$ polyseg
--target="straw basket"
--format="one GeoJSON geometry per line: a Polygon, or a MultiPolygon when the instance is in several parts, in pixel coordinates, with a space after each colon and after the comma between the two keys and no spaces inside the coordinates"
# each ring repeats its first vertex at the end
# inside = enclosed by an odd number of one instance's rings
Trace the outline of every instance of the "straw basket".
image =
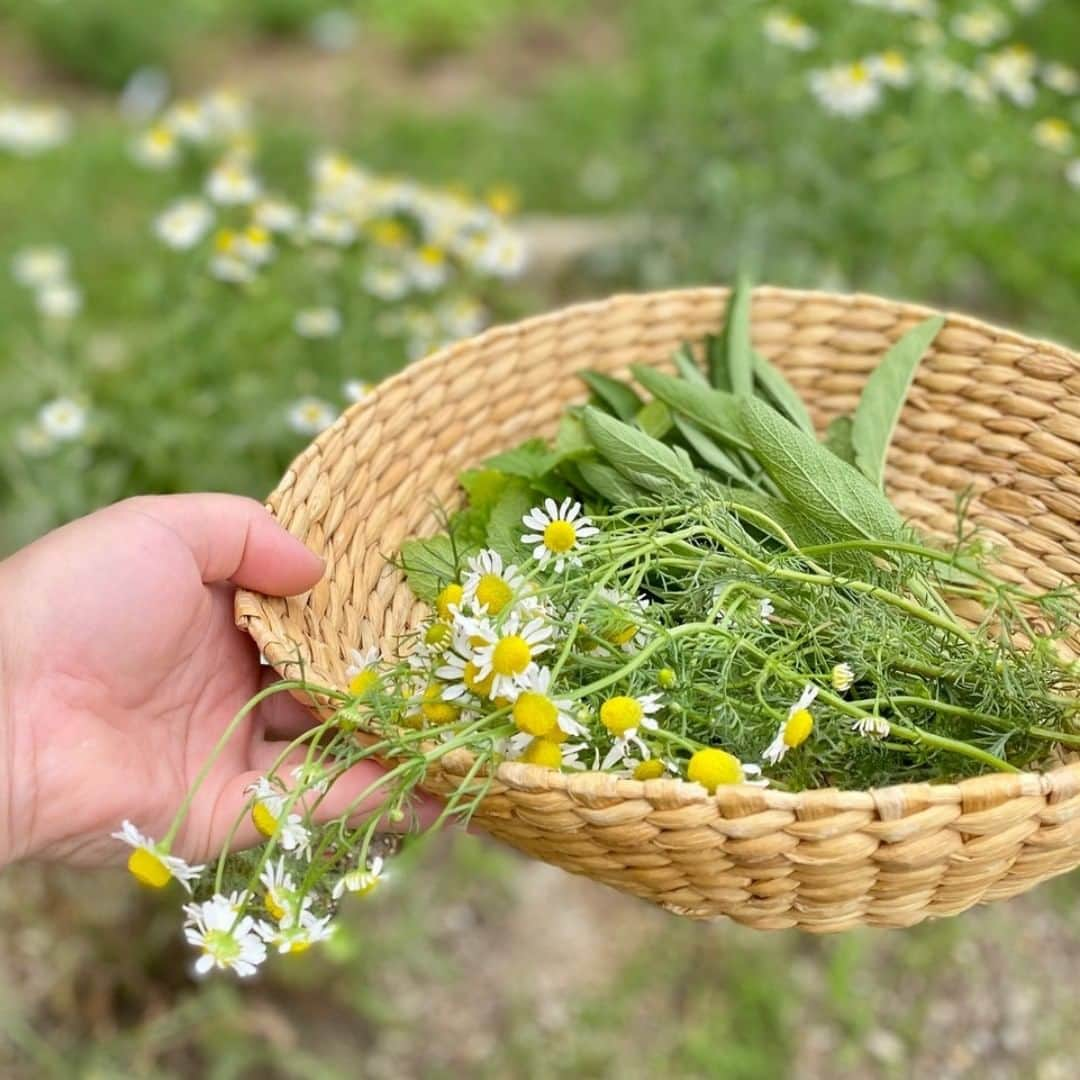
{"type": "MultiPolygon", "coordinates": [[[[726,915],[752,927],[837,931],[861,925],[900,927],[1014,895],[1080,864],[1080,764],[1041,774],[993,775],[951,784],[898,786],[868,791],[813,790],[795,794],[739,786],[709,794],[695,784],[674,780],[633,781],[599,773],[562,773],[520,763],[503,763],[474,821],[492,835],[536,857],[691,917],[726,915]]],[[[307,596],[283,601],[241,592],[236,617],[283,676],[297,676],[300,656],[311,680],[341,687],[349,650],[376,643],[388,648],[424,614],[399,572],[386,563],[406,538],[437,532],[435,505],[455,505],[458,472],[530,436],[553,434],[565,405],[585,397],[575,372],[587,366],[619,375],[635,362],[663,365],[682,341],[698,342],[721,322],[728,292],[711,288],[614,297],[494,329],[414,364],[350,410],[298,457],[268,501],[281,523],[329,561],[325,579],[307,596]]],[[[951,533],[956,491],[974,488],[971,517],[1002,544],[1001,571],[1018,582],[1044,587],[1080,578],[1080,356],[962,316],[951,316],[919,370],[888,458],[888,487],[901,512],[924,531],[951,533]]],[[[760,288],[752,298],[754,344],[784,370],[820,424],[853,407],[867,373],[890,344],[928,313],[922,308],[871,297],[760,288]]],[[[427,782],[432,791],[446,794],[466,774],[468,756],[446,757],[427,782]]]]}

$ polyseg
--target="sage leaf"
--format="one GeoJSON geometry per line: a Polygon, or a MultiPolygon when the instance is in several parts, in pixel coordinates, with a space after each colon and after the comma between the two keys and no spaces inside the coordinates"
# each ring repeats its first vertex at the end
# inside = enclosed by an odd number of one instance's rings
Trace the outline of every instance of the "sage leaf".
{"type": "Polygon", "coordinates": [[[695,358],[691,349],[687,344],[682,344],[674,355],[674,362],[681,377],[689,383],[700,386],[708,386],[709,382],[695,358]]]}
{"type": "Polygon", "coordinates": [[[815,429],[809,413],[801,398],[779,369],[760,353],[752,350],[752,358],[754,379],[769,401],[801,429],[811,435],[815,435],[815,429]]]}
{"type": "Polygon", "coordinates": [[[753,364],[750,325],[750,303],[752,291],[746,278],[740,276],[731,290],[722,340],[728,384],[731,392],[737,396],[750,396],[753,392],[753,364]]]}
{"type": "Polygon", "coordinates": [[[638,485],[652,491],[660,491],[674,484],[684,488],[696,485],[696,473],[685,451],[681,456],[672,448],[629,425],[613,418],[595,408],[587,407],[582,414],[586,431],[601,457],[622,474],[638,485]]]}
{"type": "Polygon", "coordinates": [[[903,523],[896,511],[880,490],[855,468],[847,464],[760,399],[748,398],[739,402],[744,429],[757,459],[785,498],[809,518],[825,527],[835,539],[885,539],[894,537],[902,531],[903,523]]]}
{"type": "Polygon", "coordinates": [[[834,418],[828,425],[825,433],[824,444],[833,453],[842,460],[852,465],[856,464],[854,447],[852,443],[852,417],[844,415],[834,418]]]}
{"type": "Polygon", "coordinates": [[[857,466],[864,475],[880,488],[883,484],[886,456],[902,408],[920,361],[945,322],[943,316],[933,316],[909,331],[888,350],[866,382],[852,420],[851,438],[857,466]]]}
{"type": "Polygon", "coordinates": [[[695,454],[714,472],[726,480],[754,490],[759,485],[740,466],[738,462],[695,425],[684,417],[676,414],[674,420],[676,429],[695,454]]]}
{"type": "Polygon", "coordinates": [[[705,339],[705,349],[706,369],[708,373],[707,383],[719,391],[730,393],[732,389],[732,385],[727,365],[727,358],[724,329],[719,335],[707,335],[705,339]]]}
{"type": "Polygon", "coordinates": [[[584,381],[598,401],[605,406],[609,412],[624,421],[631,421],[645,403],[639,397],[630,386],[623,382],[598,372],[584,369],[577,374],[584,381]]]}
{"type": "Polygon", "coordinates": [[[638,411],[635,418],[638,427],[647,434],[656,439],[663,439],[671,430],[673,426],[673,420],[671,410],[661,401],[655,399],[638,411]]]}
{"type": "Polygon", "coordinates": [[[705,431],[722,442],[743,450],[750,450],[750,445],[741,427],[738,400],[732,395],[722,391],[695,385],[645,366],[634,366],[633,373],[638,382],[675,412],[681,414],[705,431]]]}
{"type": "Polygon", "coordinates": [[[640,503],[644,494],[644,489],[640,488],[611,466],[599,461],[591,460],[583,460],[575,463],[577,469],[586,485],[599,496],[614,505],[632,506],[640,503]]]}

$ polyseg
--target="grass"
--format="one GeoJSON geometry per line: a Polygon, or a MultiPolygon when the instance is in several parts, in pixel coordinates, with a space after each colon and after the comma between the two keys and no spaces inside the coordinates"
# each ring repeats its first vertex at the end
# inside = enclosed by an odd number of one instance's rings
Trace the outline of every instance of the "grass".
{"type": "MultiPolygon", "coordinates": [[[[171,902],[157,906],[120,879],[19,868],[0,882],[4,926],[0,973],[0,1071],[12,1076],[502,1076],[843,1077],[925,1075],[1065,1076],[1080,1049],[1067,1012],[1075,977],[1076,883],[1067,879],[1007,906],[898,934],[859,934],[826,941],[688,924],[465,839],[437,844],[368,907],[357,907],[334,950],[279,964],[256,986],[191,984],[171,902]]],[[[286,101],[266,84],[259,161],[281,191],[300,194],[308,154],[331,138],[376,169],[481,190],[502,179],[516,185],[526,212],[608,218],[630,239],[565,268],[554,284],[531,280],[485,297],[500,318],[615,289],[725,279],[740,265],[769,282],[878,291],[966,309],[1077,345],[1080,197],[1063,179],[1064,159],[1033,144],[1032,123],[1058,110],[1080,128],[1076,104],[1042,95],[1033,110],[976,108],[956,94],[894,93],[883,111],[849,122],[823,113],[806,93],[807,67],[909,42],[903,21],[850,4],[791,3],[821,31],[821,49],[809,59],[762,42],[759,4],[687,2],[677,10],[642,0],[570,11],[527,1],[425,3],[361,5],[361,56],[388,58],[395,84],[365,83],[367,67],[346,56],[346,90],[329,104],[314,91],[330,60],[294,41],[272,56],[310,66],[311,96],[286,101]],[[538,65],[530,29],[538,18],[556,28],[559,50],[538,65]],[[569,57],[600,25],[607,36],[595,62],[569,57]],[[444,96],[446,73],[466,76],[467,92],[444,96]]],[[[380,376],[404,361],[403,341],[376,332],[376,307],[342,287],[347,327],[339,339],[307,343],[289,329],[295,307],[318,297],[302,263],[278,266],[250,299],[234,294],[152,240],[148,222],[171,197],[196,185],[195,173],[146,174],[128,159],[129,129],[89,84],[115,86],[134,63],[165,62],[188,89],[193,56],[212,43],[227,57],[258,58],[267,32],[300,34],[317,4],[172,4],[176,25],[130,0],[86,0],[64,18],[39,0],[5,0],[0,27],[18,26],[79,116],[75,139],[42,157],[0,161],[0,262],[29,243],[68,246],[86,307],[67,339],[43,335],[29,295],[0,273],[0,552],[72,516],[134,491],[216,487],[262,495],[306,440],[284,422],[289,402],[312,393],[340,406],[343,379],[380,376]],[[82,394],[94,417],[87,438],[40,459],[19,451],[12,435],[51,396],[82,394]],[[98,50],[84,30],[92,17],[112,20],[119,44],[98,50]]],[[[1043,55],[1062,59],[1080,31],[1076,6],[1049,3],[1015,32],[1043,55]]],[[[0,70],[18,96],[49,96],[40,83],[0,70]]]]}

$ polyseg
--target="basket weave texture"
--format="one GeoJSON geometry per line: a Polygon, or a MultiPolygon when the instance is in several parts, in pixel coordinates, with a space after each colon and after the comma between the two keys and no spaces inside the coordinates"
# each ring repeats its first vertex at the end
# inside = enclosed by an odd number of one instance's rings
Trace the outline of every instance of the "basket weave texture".
{"type": "MultiPolygon", "coordinates": [[[[563,773],[518,763],[503,763],[473,821],[491,834],[536,857],[695,918],[726,915],[755,928],[837,931],[861,925],[900,927],[1014,895],[1080,864],[1080,764],[1042,774],[990,775],[952,784],[903,785],[868,791],[813,790],[794,794],[745,786],[722,788],[712,797],[697,785],[675,780],[634,781],[600,773],[563,773]]],[[[236,617],[283,676],[296,677],[301,659],[311,681],[343,687],[349,650],[377,643],[389,650],[426,612],[388,561],[406,538],[438,532],[436,506],[457,506],[456,476],[462,469],[534,435],[553,435],[565,406],[586,396],[575,373],[585,366],[620,375],[633,363],[667,364],[676,346],[718,329],[726,306],[727,289],[707,288],[612,297],[488,331],[414,364],[353,407],[297,458],[267,503],[280,522],[328,560],[327,576],[309,595],[283,600],[238,593],[236,617]]],[[[1080,578],[1080,357],[1065,349],[953,314],[918,371],[889,455],[887,481],[894,503],[917,528],[951,535],[957,491],[973,488],[970,518],[1001,546],[1000,570],[1018,583],[1047,587],[1080,578]]],[[[853,407],[865,378],[886,349],[929,311],[874,297],[759,288],[752,297],[754,344],[785,371],[820,425],[853,407]]],[[[445,795],[466,775],[469,755],[456,751],[429,775],[427,787],[445,795]]]]}

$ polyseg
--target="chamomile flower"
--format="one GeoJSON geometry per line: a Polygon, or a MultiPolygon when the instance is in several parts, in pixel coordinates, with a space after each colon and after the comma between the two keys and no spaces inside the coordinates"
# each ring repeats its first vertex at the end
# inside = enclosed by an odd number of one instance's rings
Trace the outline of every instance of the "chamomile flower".
{"type": "Polygon", "coordinates": [[[382,856],[374,856],[366,867],[358,867],[345,873],[335,884],[331,895],[335,901],[339,900],[346,894],[358,896],[367,896],[378,886],[385,876],[385,864],[382,856]]]}
{"type": "Polygon", "coordinates": [[[528,616],[514,610],[501,624],[496,625],[485,619],[458,618],[462,629],[476,644],[472,658],[477,668],[477,680],[481,682],[493,675],[491,697],[496,698],[504,697],[514,701],[527,681],[528,674],[539,656],[550,648],[550,640],[554,632],[553,627],[542,618],[537,617],[526,620],[528,616]]]}
{"type": "Polygon", "coordinates": [[[981,70],[990,86],[1020,107],[1030,107],[1036,99],[1037,93],[1034,81],[1038,68],[1037,60],[1031,50],[1022,45],[1012,45],[995,52],[984,58],[981,65],[981,70]]]}
{"type": "Polygon", "coordinates": [[[512,604],[525,585],[525,580],[516,565],[504,565],[501,555],[493,550],[485,549],[468,559],[462,585],[462,603],[470,606],[477,615],[497,616],[512,604]]]}
{"type": "Polygon", "coordinates": [[[809,708],[818,695],[818,688],[811,684],[807,684],[799,698],[790,708],[787,719],[782,722],[772,743],[767,747],[762,756],[765,761],[771,764],[775,764],[782,760],[789,750],[802,744],[809,736],[813,729],[814,721],[809,708]]]}
{"type": "Polygon", "coordinates": [[[1043,65],[1040,73],[1043,83],[1056,92],[1064,96],[1071,96],[1080,92],[1080,72],[1065,64],[1052,62],[1043,65]]]}
{"type": "Polygon", "coordinates": [[[28,456],[37,457],[43,456],[55,448],[55,442],[39,424],[20,425],[15,434],[15,444],[17,449],[28,456]]]}
{"type": "Polygon", "coordinates": [[[58,322],[65,322],[74,318],[82,308],[83,302],[82,293],[78,287],[68,282],[61,281],[46,285],[37,292],[36,305],[39,312],[44,318],[58,322]]]}
{"type": "Polygon", "coordinates": [[[845,661],[837,664],[832,668],[830,678],[833,689],[840,693],[844,693],[853,685],[855,678],[855,674],[851,665],[845,661]]]}
{"type": "Polygon", "coordinates": [[[765,37],[771,42],[800,52],[812,49],[817,41],[817,34],[809,25],[792,13],[781,10],[774,10],[765,16],[763,26],[765,37]]]}
{"type": "Polygon", "coordinates": [[[370,295],[379,300],[393,302],[404,298],[410,292],[410,277],[401,266],[387,262],[375,261],[365,267],[361,276],[361,287],[370,295]]]}
{"type": "Polygon", "coordinates": [[[135,139],[131,147],[131,154],[135,161],[149,169],[166,169],[177,163],[180,158],[180,147],[175,133],[167,126],[160,124],[150,128],[135,139]]]}
{"type": "MultiPolygon", "coordinates": [[[[639,625],[649,606],[649,600],[645,595],[633,596],[603,586],[596,594],[602,604],[598,634],[608,644],[617,646],[628,652],[636,651],[644,642],[645,634],[639,625]]],[[[596,651],[604,651],[603,646],[599,644],[596,651]]]]}
{"type": "Polygon", "coordinates": [[[466,297],[445,301],[438,306],[435,316],[443,332],[451,338],[462,338],[477,333],[486,323],[486,313],[484,307],[476,301],[466,297]]]}
{"type": "Polygon", "coordinates": [[[249,915],[240,916],[231,899],[216,894],[212,899],[201,903],[186,905],[184,909],[188,922],[184,930],[187,942],[200,950],[201,954],[195,965],[196,975],[207,975],[212,969],[231,970],[241,977],[251,976],[266,958],[267,952],[261,926],[249,915]]]}
{"type": "Polygon", "coordinates": [[[421,291],[430,292],[440,288],[448,281],[450,269],[445,249],[435,244],[425,244],[410,255],[406,262],[406,268],[412,284],[421,291]]]}
{"type": "Polygon", "coordinates": [[[302,895],[298,889],[292,876],[286,869],[284,857],[279,857],[277,861],[267,864],[259,877],[264,889],[264,906],[267,912],[279,926],[295,925],[302,913],[310,907],[312,900],[311,895],[302,895]]]}
{"type": "MultiPolygon", "coordinates": [[[[442,700],[456,702],[468,694],[483,699],[491,699],[494,677],[490,671],[486,676],[481,676],[479,666],[473,657],[473,648],[468,634],[459,627],[456,632],[452,632],[452,642],[440,657],[441,663],[435,670],[435,676],[449,684],[441,690],[442,700]]],[[[434,627],[445,627],[446,623],[435,623],[434,627]]]]}
{"type": "Polygon", "coordinates": [[[200,243],[213,225],[214,211],[208,203],[198,198],[185,198],[172,203],[154,219],[153,230],[156,236],[169,247],[176,250],[188,250],[200,243]]]}
{"type": "Polygon", "coordinates": [[[310,339],[326,339],[337,335],[342,327],[342,321],[340,313],[336,308],[325,306],[302,309],[296,313],[293,320],[293,329],[300,336],[310,339]]]}
{"type": "Polygon", "coordinates": [[[250,170],[246,162],[235,156],[221,161],[212,169],[207,178],[205,188],[207,196],[214,202],[224,206],[246,205],[254,201],[261,193],[261,182],[250,170]]]}
{"type": "Polygon", "coordinates": [[[41,430],[52,440],[57,442],[78,440],[86,430],[88,416],[87,411],[81,404],[70,398],[62,397],[53,400],[42,406],[38,413],[37,420],[41,430]]]}
{"type": "Polygon", "coordinates": [[[211,118],[201,103],[190,100],[182,100],[173,104],[166,112],[163,118],[163,125],[173,132],[181,139],[196,144],[204,143],[211,138],[213,131],[211,118]]]}
{"type": "Polygon", "coordinates": [[[520,735],[545,739],[560,743],[570,736],[581,736],[584,732],[584,728],[571,713],[572,704],[568,699],[553,697],[551,689],[552,673],[549,668],[536,667],[527,674],[522,683],[521,689],[513,705],[511,715],[520,735]]]}
{"type": "Polygon", "coordinates": [[[809,76],[810,89],[821,105],[829,111],[848,118],[858,118],[877,108],[882,100],[880,85],[864,62],[855,62],[812,71],[809,76]]]}
{"type": "Polygon", "coordinates": [[[111,834],[113,838],[120,840],[134,848],[126,863],[130,872],[140,883],[159,890],[175,879],[190,892],[192,882],[198,878],[204,869],[203,865],[191,865],[181,858],[172,855],[159,844],[140,833],[130,821],[125,820],[119,832],[111,834]]]}
{"type": "Polygon", "coordinates": [[[11,103],[0,107],[0,150],[7,150],[20,157],[28,157],[54,148],[67,140],[71,130],[71,118],[67,111],[56,106],[41,104],[22,105],[11,103]]]}
{"type": "Polygon", "coordinates": [[[260,777],[258,781],[248,787],[247,792],[253,796],[251,818],[257,830],[266,838],[276,838],[282,850],[308,856],[312,832],[304,825],[302,816],[287,809],[291,797],[273,785],[267,777],[260,777]]]}
{"type": "Polygon", "coordinates": [[[1034,126],[1033,135],[1036,143],[1043,148],[1060,153],[1066,153],[1071,147],[1074,140],[1073,132],[1067,122],[1057,117],[1042,119],[1034,126]]]}
{"type": "Polygon", "coordinates": [[[902,53],[896,50],[887,50],[881,53],[867,57],[866,64],[873,75],[882,85],[898,88],[905,88],[911,85],[913,78],[912,70],[908,62],[902,53]]]}
{"type": "Polygon", "coordinates": [[[381,661],[381,654],[378,646],[373,646],[362,652],[354,649],[350,651],[350,663],[346,668],[345,674],[348,681],[347,685],[348,691],[351,695],[358,697],[368,692],[377,684],[379,677],[379,665],[381,661]]]}
{"type": "Polygon", "coordinates": [[[651,750],[638,734],[640,729],[657,730],[658,723],[654,716],[662,707],[662,694],[650,693],[637,696],[619,695],[606,699],[600,707],[600,722],[614,738],[613,744],[600,765],[605,770],[632,759],[635,754],[641,758],[651,758],[651,750]]]}
{"type": "Polygon", "coordinates": [[[711,795],[721,786],[740,784],[744,781],[744,766],[735,756],[724,750],[710,747],[698,750],[691,757],[687,767],[687,779],[691,782],[701,784],[711,795]]]}
{"type": "Polygon", "coordinates": [[[246,227],[238,236],[237,245],[238,252],[241,257],[254,266],[262,266],[271,260],[274,254],[274,248],[270,231],[260,225],[253,222],[246,227]]]}
{"type": "Polygon", "coordinates": [[[523,524],[533,531],[522,536],[522,543],[535,545],[532,556],[544,567],[553,559],[555,572],[560,574],[567,565],[580,565],[579,553],[583,541],[600,532],[583,513],[581,504],[567,497],[558,505],[553,498],[547,498],[542,508],[534,506],[522,519],[523,524]]]}
{"type": "Polygon", "coordinates": [[[1009,32],[1009,22],[1001,12],[996,9],[983,6],[954,16],[949,26],[955,36],[971,44],[981,47],[992,45],[1006,36],[1009,32]]]}
{"type": "Polygon", "coordinates": [[[209,264],[209,271],[213,277],[230,284],[246,284],[254,280],[255,272],[253,264],[246,258],[241,234],[231,229],[219,229],[214,238],[214,251],[209,264]]]}
{"type": "Polygon", "coordinates": [[[857,719],[852,722],[852,729],[861,736],[869,738],[884,738],[888,736],[891,730],[889,722],[882,717],[870,716],[857,719]]]}
{"type": "Polygon", "coordinates": [[[282,199],[273,197],[262,197],[252,207],[252,217],[254,222],[270,232],[280,234],[290,234],[298,229],[301,220],[299,208],[282,199]]]}
{"type": "Polygon", "coordinates": [[[295,432],[305,435],[317,435],[333,424],[337,417],[337,411],[325,401],[311,396],[300,399],[291,406],[288,413],[288,423],[295,432]]]}
{"type": "Polygon", "coordinates": [[[342,392],[347,401],[354,403],[361,401],[370,394],[373,388],[371,383],[363,380],[353,379],[345,382],[342,386],[342,392]]]}
{"type": "Polygon", "coordinates": [[[317,916],[310,911],[304,910],[296,921],[287,925],[283,924],[269,930],[265,935],[267,944],[276,948],[279,953],[283,954],[304,952],[314,944],[328,939],[334,932],[331,915],[317,916]]]}
{"type": "Polygon", "coordinates": [[[509,280],[517,277],[524,271],[527,261],[527,251],[523,237],[518,233],[509,229],[499,229],[492,232],[487,243],[481,248],[475,261],[476,269],[500,279],[509,280]]]}
{"type": "Polygon", "coordinates": [[[766,597],[760,600],[759,605],[759,616],[762,621],[768,623],[772,618],[775,612],[773,603],[770,598],[766,597]]]}
{"type": "Polygon", "coordinates": [[[308,238],[313,241],[343,248],[354,244],[358,234],[356,225],[344,214],[326,210],[314,210],[308,217],[305,225],[308,238]]]}
{"type": "Polygon", "coordinates": [[[55,246],[42,246],[23,249],[17,252],[12,259],[11,267],[12,275],[18,283],[27,287],[38,289],[65,281],[69,270],[69,258],[65,249],[55,246]]]}

